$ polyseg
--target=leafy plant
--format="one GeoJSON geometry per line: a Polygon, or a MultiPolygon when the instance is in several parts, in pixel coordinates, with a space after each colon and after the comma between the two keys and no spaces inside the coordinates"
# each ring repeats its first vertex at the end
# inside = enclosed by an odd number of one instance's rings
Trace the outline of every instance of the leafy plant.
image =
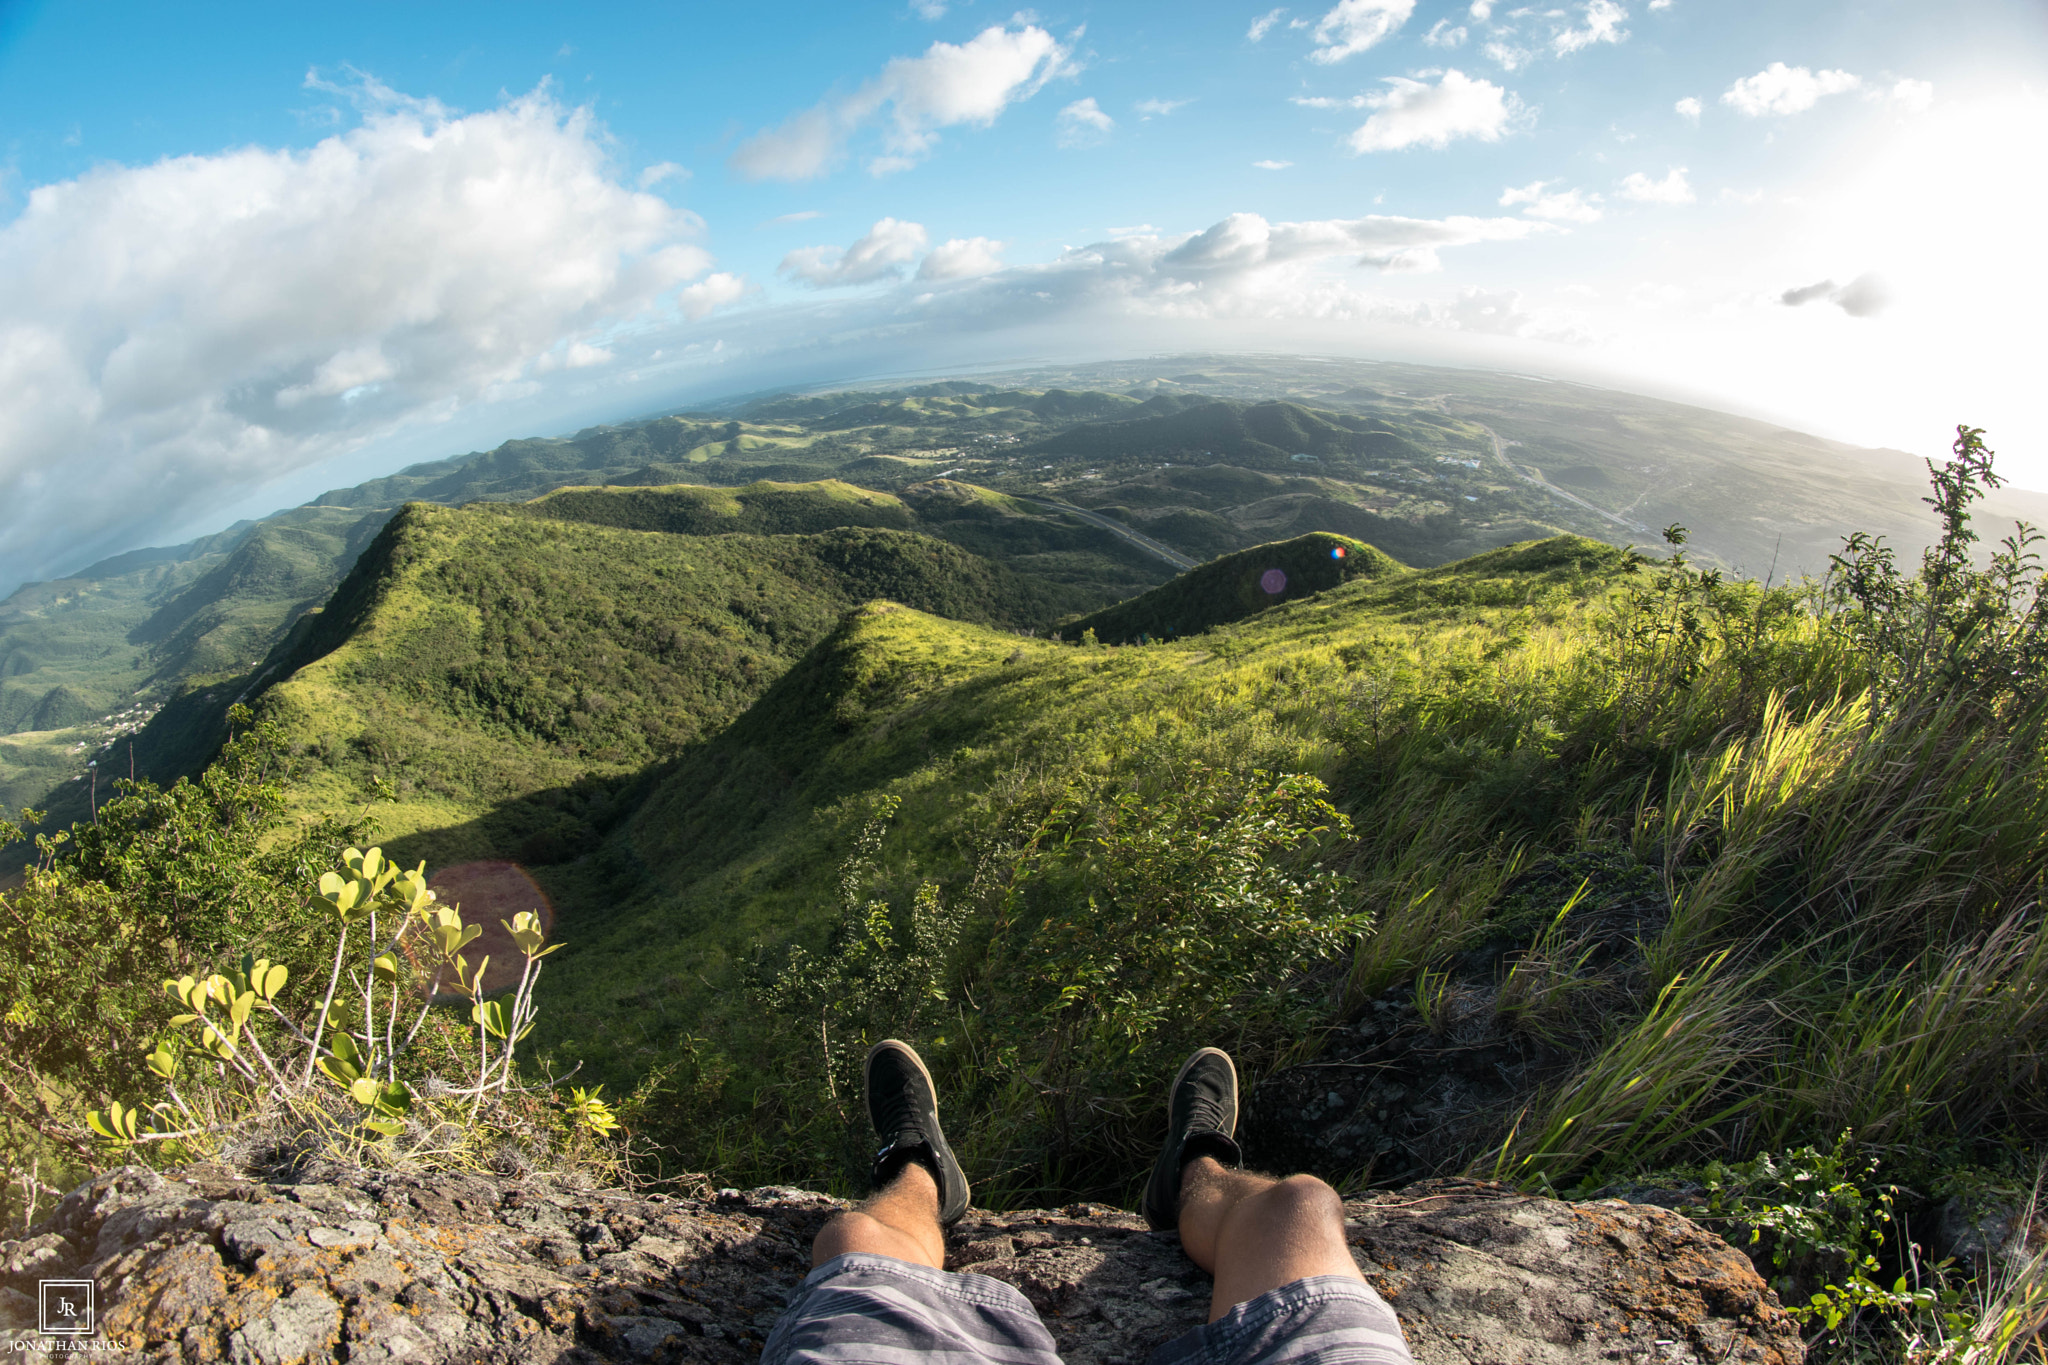
{"type": "MultiPolygon", "coordinates": [[[[521,912],[504,925],[526,960],[510,1002],[482,996],[488,956],[471,966],[462,951],[481,934],[428,888],[424,864],[402,871],[374,847],[341,853],[342,869],[321,873],[315,899],[331,911],[338,931],[324,994],[311,1010],[294,1011],[279,1002],[293,976],[287,965],[245,953],[236,968],[199,977],[190,974],[163,981],[163,992],[184,1009],[168,1019],[169,1031],[147,1049],[146,1068],[162,1082],[168,1101],[130,1107],[117,1100],[84,1116],[88,1129],[119,1149],[161,1142],[172,1155],[208,1150],[222,1135],[271,1114],[318,1133],[332,1130],[332,1116],[314,1076],[325,1078],[353,1107],[353,1120],[340,1128],[384,1141],[406,1132],[416,1107],[419,1067],[399,1068],[425,1025],[444,979],[471,1001],[470,1018],[477,1025],[475,1069],[466,1088],[454,1088],[435,1076],[437,1096],[470,1098],[468,1121],[474,1125],[484,1097],[509,1087],[517,1045],[533,1028],[532,990],[541,960],[552,952],[533,912],[521,912]],[[348,953],[350,932],[360,928],[369,939],[368,953],[348,953]],[[398,925],[388,940],[380,936],[380,918],[398,925]],[[420,996],[417,1013],[409,1011],[409,994],[420,996]]],[[[568,1111],[581,1126],[601,1138],[617,1124],[595,1093],[581,1094],[568,1111]]]]}

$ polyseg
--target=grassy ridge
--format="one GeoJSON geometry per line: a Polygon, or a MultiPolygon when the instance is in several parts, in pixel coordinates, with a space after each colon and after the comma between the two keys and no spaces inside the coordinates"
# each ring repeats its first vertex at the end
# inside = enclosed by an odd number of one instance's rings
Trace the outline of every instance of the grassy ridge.
{"type": "Polygon", "coordinates": [[[617,784],[727,724],[857,602],[890,597],[945,615],[1011,627],[1039,624],[1045,594],[1025,580],[941,541],[901,531],[853,527],[806,535],[675,536],[560,521],[490,504],[457,510],[414,504],[392,521],[293,652],[290,677],[265,692],[261,707],[316,759],[308,802],[351,802],[378,780],[399,796],[383,817],[401,853],[434,861],[498,854],[546,864],[576,857],[617,814],[617,784]]]}
{"type": "MultiPolygon", "coordinates": [[[[902,798],[887,859],[889,883],[902,893],[922,875],[961,884],[1006,805],[1071,781],[1099,783],[1180,760],[1315,773],[1348,794],[1356,764],[1344,745],[1354,684],[1383,677],[1402,699],[1424,695],[1439,666],[1475,666],[1505,641],[1525,641],[1533,628],[1570,629],[1610,588],[1620,551],[1566,537],[1435,570],[1363,578],[1195,637],[1142,647],[1083,649],[997,635],[912,612],[871,609],[853,616],[772,687],[728,732],[681,752],[630,822],[589,866],[555,874],[562,901],[604,907],[563,921],[580,945],[559,971],[553,1025],[559,1045],[623,1077],[658,1060],[681,1027],[745,1035],[748,1006],[728,993],[754,941],[822,932],[849,823],[879,794],[902,798]],[[618,953],[636,943],[634,974],[620,974],[618,953]]],[[[1510,791],[1494,805],[1512,810],[1510,791]]]]}
{"type": "MultiPolygon", "coordinates": [[[[1120,648],[1051,647],[900,610],[873,607],[850,616],[725,732],[686,749],[594,858],[551,874],[571,942],[547,997],[546,1046],[619,1083],[661,1072],[680,1126],[660,1133],[689,1168],[813,1182],[852,1179],[814,1015],[779,1017],[751,992],[798,948],[828,963],[859,947],[837,915],[840,869],[876,810],[894,810],[862,892],[890,902],[899,954],[924,881],[965,920],[934,1009],[883,999],[863,1026],[913,1035],[958,1103],[962,1147],[993,1199],[1126,1198],[1158,1121],[1152,1098],[1178,1058],[1144,1048],[1081,1052],[1089,1014],[1055,1025],[1004,1002],[1057,923],[1085,922],[1097,885],[1058,858],[1020,874],[1017,839],[1049,818],[1085,851],[1124,793],[1169,801],[1202,771],[1307,773],[1325,782],[1352,833],[1319,851],[1378,929],[1311,979],[1331,1028],[1372,1002],[1457,1001],[1459,1025],[1514,1062],[1523,1089],[1458,1119],[1452,1164],[1581,1187],[1673,1163],[1832,1142],[1845,1126],[1884,1149],[1951,1163],[2022,1138],[2048,1119],[2040,1068],[2048,1053],[2048,943],[2031,889],[2048,862],[2036,716],[2011,732],[1957,696],[1889,718],[1870,704],[1871,660],[1797,595],[1632,565],[1612,547],[1559,537],[1435,569],[1365,577],[1183,640],[1120,648]]],[[[1236,1048],[1252,1085],[1313,1053],[1318,1032],[1262,1033],[1248,1000],[1236,1048]]]]}
{"type": "Polygon", "coordinates": [[[1091,629],[1103,643],[1120,644],[1191,635],[1256,614],[1277,603],[1308,596],[1357,580],[1402,572],[1405,566],[1368,544],[1338,535],[1313,534],[1220,557],[1148,592],[1071,622],[1062,633],[1076,639],[1091,629]]]}

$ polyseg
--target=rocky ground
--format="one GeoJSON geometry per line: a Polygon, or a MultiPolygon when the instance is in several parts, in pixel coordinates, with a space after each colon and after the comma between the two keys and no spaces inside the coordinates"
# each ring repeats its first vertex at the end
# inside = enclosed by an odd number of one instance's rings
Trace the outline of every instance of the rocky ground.
{"type": "MultiPolygon", "coordinates": [[[[217,1167],[194,1168],[173,1179],[131,1166],[79,1187],[23,1241],[0,1243],[0,1341],[36,1342],[38,1281],[72,1277],[96,1284],[99,1342],[158,1362],[425,1361],[751,1361],[809,1262],[808,1241],[839,1202],[797,1189],[724,1190],[700,1199],[569,1188],[477,1176],[362,1174],[334,1184],[265,1184],[217,1167]]],[[[1742,1255],[1669,1210],[1614,1201],[1569,1204],[1470,1181],[1435,1182],[1347,1204],[1358,1264],[1398,1312],[1418,1362],[1792,1362],[1802,1359],[1798,1331],[1742,1255]]],[[[1143,1361],[1151,1349],[1204,1320],[1211,1286],[1170,1235],[1151,1233],[1130,1213],[1085,1204],[1058,1210],[969,1214],[951,1236],[949,1265],[1013,1283],[1040,1309],[1070,1365],[1143,1361]]]]}

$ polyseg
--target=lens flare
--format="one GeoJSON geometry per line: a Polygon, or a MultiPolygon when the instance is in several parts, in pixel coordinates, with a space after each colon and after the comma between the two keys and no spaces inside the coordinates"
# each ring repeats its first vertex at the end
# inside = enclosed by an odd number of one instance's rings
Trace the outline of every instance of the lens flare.
{"type": "Polygon", "coordinates": [[[1334,560],[1343,560],[1346,556],[1346,552],[1343,546],[1334,546],[1330,552],[1330,557],[1334,560]]]}
{"type": "Polygon", "coordinates": [[[1266,570],[1260,580],[1260,585],[1263,591],[1269,595],[1277,595],[1284,591],[1287,583],[1287,578],[1284,572],[1277,568],[1266,570]]]}

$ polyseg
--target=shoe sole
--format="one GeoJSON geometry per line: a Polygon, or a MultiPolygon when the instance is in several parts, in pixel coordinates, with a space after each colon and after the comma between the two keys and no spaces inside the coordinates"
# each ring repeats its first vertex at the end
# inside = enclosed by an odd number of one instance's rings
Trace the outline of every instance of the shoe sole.
{"type": "Polygon", "coordinates": [[[1232,1107],[1229,1128],[1226,1135],[1234,1138],[1236,1124],[1238,1119],[1238,1079],[1233,1060],[1225,1050],[1214,1047],[1205,1047],[1192,1054],[1179,1071],[1169,1088],[1168,1097],[1170,1116],[1172,1099],[1189,1073],[1202,1058],[1212,1055],[1222,1058],[1231,1076],[1231,1091],[1232,1107]]]}
{"type": "Polygon", "coordinates": [[[866,1086],[869,1070],[875,1057],[885,1050],[899,1050],[904,1053],[913,1061],[933,1096],[936,1105],[937,1095],[936,1084],[921,1056],[915,1049],[905,1042],[893,1038],[883,1040],[872,1046],[864,1061],[862,1083],[866,1086]]]}

